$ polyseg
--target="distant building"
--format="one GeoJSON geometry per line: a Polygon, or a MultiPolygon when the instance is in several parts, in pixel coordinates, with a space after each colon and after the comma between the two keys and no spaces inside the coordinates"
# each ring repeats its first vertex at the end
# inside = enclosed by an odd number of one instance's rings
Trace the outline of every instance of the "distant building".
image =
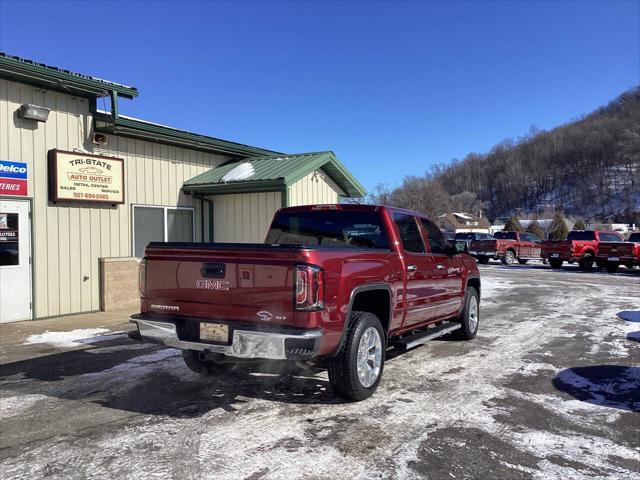
{"type": "Polygon", "coordinates": [[[454,212],[440,215],[438,218],[438,222],[442,230],[449,232],[461,233],[462,232],[469,232],[490,233],[491,224],[486,218],[477,216],[469,213],[464,213],[454,212]]]}
{"type": "MultiPolygon", "coordinates": [[[[624,234],[628,233],[630,231],[630,227],[628,224],[620,223],[587,223],[587,229],[592,230],[596,230],[616,232],[624,234]]],[[[634,230],[635,225],[631,226],[631,230],[634,230]]]]}

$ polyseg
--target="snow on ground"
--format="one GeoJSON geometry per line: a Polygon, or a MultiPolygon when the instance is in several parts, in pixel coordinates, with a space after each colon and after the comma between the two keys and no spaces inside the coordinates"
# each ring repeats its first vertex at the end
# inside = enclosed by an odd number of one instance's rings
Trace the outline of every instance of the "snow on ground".
{"type": "MultiPolygon", "coordinates": [[[[638,364],[640,344],[629,339],[638,326],[617,317],[620,311],[638,311],[638,279],[612,276],[587,277],[574,273],[483,267],[482,272],[482,316],[479,336],[473,342],[435,341],[389,360],[378,393],[363,403],[343,403],[332,395],[324,372],[303,372],[291,377],[237,371],[219,378],[203,378],[188,370],[176,350],[130,344],[95,347],[92,355],[81,357],[82,349],[70,352],[69,369],[62,369],[61,381],[40,380],[45,374],[18,368],[20,375],[0,375],[5,396],[0,402],[4,431],[32,429],[42,419],[37,406],[47,404],[48,433],[40,437],[4,436],[0,445],[0,465],[4,478],[40,477],[145,478],[371,478],[445,478],[634,479],[640,468],[640,406],[636,407],[633,392],[640,391],[638,364]],[[71,371],[80,357],[98,362],[102,355],[104,366],[71,371]]],[[[108,336],[105,331],[74,330],[62,341],[43,334],[47,343],[60,342],[61,348],[108,336]]]]}
{"type": "Polygon", "coordinates": [[[45,343],[60,348],[70,348],[85,345],[83,344],[90,343],[113,340],[119,336],[126,335],[122,332],[112,332],[106,328],[92,328],[88,329],[78,329],[70,331],[47,331],[41,334],[31,335],[25,339],[24,345],[33,344],[40,344],[45,343]]]}

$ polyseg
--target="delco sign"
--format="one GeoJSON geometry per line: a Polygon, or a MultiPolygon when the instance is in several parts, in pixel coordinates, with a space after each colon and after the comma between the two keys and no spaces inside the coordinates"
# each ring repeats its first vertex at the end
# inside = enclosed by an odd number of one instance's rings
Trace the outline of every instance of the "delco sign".
{"type": "Polygon", "coordinates": [[[28,168],[26,163],[4,160],[0,160],[0,195],[25,196],[28,194],[27,179],[28,168]]]}

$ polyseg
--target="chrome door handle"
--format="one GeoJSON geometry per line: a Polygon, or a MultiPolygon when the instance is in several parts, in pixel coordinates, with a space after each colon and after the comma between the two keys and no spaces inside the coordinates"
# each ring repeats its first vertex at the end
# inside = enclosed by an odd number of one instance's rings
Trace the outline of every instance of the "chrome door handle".
{"type": "Polygon", "coordinates": [[[438,264],[437,267],[438,270],[441,270],[445,268],[445,266],[441,264],[438,264]]]}
{"type": "Polygon", "coordinates": [[[417,269],[417,265],[413,264],[407,266],[407,271],[416,271],[417,269]]]}

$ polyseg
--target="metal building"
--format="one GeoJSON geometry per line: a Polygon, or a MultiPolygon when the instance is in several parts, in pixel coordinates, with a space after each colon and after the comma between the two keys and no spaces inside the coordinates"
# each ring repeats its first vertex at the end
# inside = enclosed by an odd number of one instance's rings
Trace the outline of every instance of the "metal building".
{"type": "Polygon", "coordinates": [[[332,152],[286,154],[183,131],[119,114],[119,98],[132,99],[139,95],[136,88],[102,80],[0,53],[0,322],[57,316],[74,313],[135,307],[137,303],[137,258],[141,256],[145,245],[151,240],[254,242],[262,241],[275,210],[284,206],[338,202],[344,197],[362,197],[365,190],[332,152]],[[109,98],[110,112],[97,110],[98,98],[109,98]]]}

